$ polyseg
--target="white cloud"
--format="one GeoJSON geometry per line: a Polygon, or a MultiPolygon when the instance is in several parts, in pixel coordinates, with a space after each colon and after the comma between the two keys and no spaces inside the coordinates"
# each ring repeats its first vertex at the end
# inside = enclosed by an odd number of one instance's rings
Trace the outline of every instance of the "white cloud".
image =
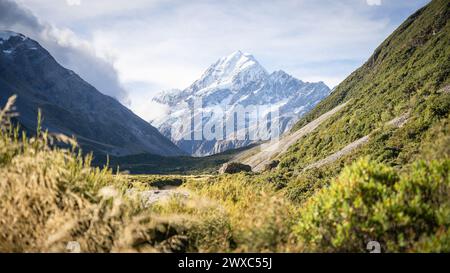
{"type": "Polygon", "coordinates": [[[101,56],[107,55],[104,53],[98,54],[90,42],[81,38],[71,30],[65,27],[57,27],[50,23],[42,20],[21,5],[9,0],[0,0],[0,29],[7,29],[23,33],[33,39],[38,40],[53,56],[59,62],[64,66],[75,71],[84,79],[95,87],[101,92],[116,98],[124,104],[130,104],[127,93],[118,79],[118,74],[111,61],[101,56]]]}
{"type": "Polygon", "coordinates": [[[169,113],[169,108],[168,106],[149,100],[142,99],[140,100],[136,100],[132,102],[131,106],[134,112],[135,113],[143,119],[149,122],[156,120],[165,116],[169,113]]]}
{"type": "Polygon", "coordinates": [[[366,0],[367,4],[371,6],[375,6],[373,5],[380,6],[382,4],[382,0],[366,0]]]}
{"type": "MultiPolygon", "coordinates": [[[[172,6],[162,14],[158,13],[126,20],[111,21],[107,28],[97,28],[92,34],[94,47],[99,51],[105,48],[113,52],[116,59],[115,65],[119,71],[121,80],[125,82],[134,81],[149,81],[165,88],[184,88],[197,79],[206,68],[220,57],[239,49],[252,53],[269,70],[283,69],[293,73],[311,62],[325,62],[331,59],[358,59],[362,56],[366,56],[387,33],[387,20],[371,20],[352,8],[342,9],[342,5],[330,6],[326,9],[306,1],[286,1],[275,5],[271,2],[263,2],[255,6],[241,2],[232,2],[221,8],[217,3],[211,4],[207,2],[190,2],[186,5],[180,4],[172,6]]],[[[302,79],[319,78],[322,73],[331,68],[325,65],[320,73],[302,73],[294,75],[302,79]]],[[[337,80],[333,79],[329,84],[335,84],[337,80]]]]}
{"type": "Polygon", "coordinates": [[[72,6],[77,6],[81,5],[81,0],[66,0],[67,5],[72,6]]]}

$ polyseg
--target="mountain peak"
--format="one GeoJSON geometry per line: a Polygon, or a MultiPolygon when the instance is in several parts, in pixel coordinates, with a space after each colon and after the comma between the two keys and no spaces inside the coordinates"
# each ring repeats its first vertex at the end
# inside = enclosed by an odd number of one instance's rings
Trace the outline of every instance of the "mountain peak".
{"type": "Polygon", "coordinates": [[[229,71],[230,72],[237,70],[242,70],[250,66],[260,66],[260,65],[257,61],[252,55],[248,53],[244,53],[240,50],[234,52],[227,56],[220,58],[213,66],[222,71],[225,72],[229,71]]]}
{"type": "Polygon", "coordinates": [[[226,88],[237,84],[244,85],[249,82],[266,77],[268,73],[251,54],[243,52],[239,50],[221,58],[207,69],[200,79],[191,86],[192,91],[196,91],[210,87],[219,87],[226,88]]]}
{"type": "Polygon", "coordinates": [[[8,55],[12,56],[16,51],[29,50],[36,50],[40,47],[37,42],[20,33],[8,30],[0,30],[0,54],[4,55],[8,55]]]}
{"type": "MultiPolygon", "coordinates": [[[[202,119],[203,125],[198,126],[188,127],[188,135],[198,132],[202,133],[204,124],[218,122],[225,117],[234,116],[233,112],[242,107],[252,106],[267,107],[264,109],[279,109],[279,118],[280,132],[286,132],[296,120],[311,109],[325,97],[329,94],[329,87],[314,83],[305,83],[283,71],[279,70],[269,74],[252,55],[239,50],[219,59],[205,71],[201,78],[196,81],[189,87],[181,91],[171,92],[163,91],[152,100],[170,106],[167,115],[153,122],[165,136],[170,137],[178,147],[191,155],[200,156],[209,155],[227,150],[246,146],[259,140],[252,140],[248,135],[243,139],[214,140],[200,139],[192,140],[183,138],[186,131],[174,129],[173,125],[186,122],[186,118],[192,117],[192,106],[191,102],[200,99],[202,103],[202,119]],[[227,113],[222,117],[221,111],[227,113]]],[[[268,115],[268,113],[261,113],[261,115],[268,115]]]]}
{"type": "Polygon", "coordinates": [[[228,62],[228,63],[234,60],[235,61],[245,61],[249,60],[255,62],[257,62],[255,58],[249,53],[245,53],[240,50],[238,50],[226,56],[221,58],[219,61],[228,62]]]}
{"type": "Polygon", "coordinates": [[[22,38],[22,40],[25,40],[27,38],[24,35],[13,31],[7,30],[0,30],[0,40],[6,41],[10,39],[12,37],[17,37],[17,36],[22,38]]]}

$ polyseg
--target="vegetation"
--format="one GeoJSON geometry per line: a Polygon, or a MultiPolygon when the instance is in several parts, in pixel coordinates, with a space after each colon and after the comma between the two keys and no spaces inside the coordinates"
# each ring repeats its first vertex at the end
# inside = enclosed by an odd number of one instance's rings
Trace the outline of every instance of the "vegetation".
{"type": "Polygon", "coordinates": [[[366,160],[361,160],[344,170],[336,181],[310,199],[300,211],[300,217],[294,230],[302,244],[308,251],[345,252],[358,252],[365,248],[367,242],[374,240],[379,242],[385,251],[405,252],[410,251],[450,251],[450,160],[434,161],[428,164],[423,161],[416,162],[407,174],[400,175],[393,169],[382,164],[372,163],[366,160]]]}
{"type": "Polygon", "coordinates": [[[194,174],[208,174],[217,173],[220,167],[227,162],[237,153],[250,147],[235,149],[218,154],[204,157],[191,157],[187,156],[175,157],[167,157],[150,154],[143,154],[124,156],[119,157],[111,156],[108,157],[101,153],[96,154],[93,163],[96,166],[103,166],[107,163],[112,169],[126,171],[132,174],[185,174],[189,175],[194,174]]]}
{"type": "Polygon", "coordinates": [[[0,252],[65,251],[68,242],[75,241],[80,244],[82,251],[95,252],[124,251],[283,251],[295,217],[291,215],[293,208],[289,203],[278,197],[269,185],[256,187],[238,182],[220,183],[195,177],[131,176],[113,174],[109,168],[90,168],[90,157],[83,157],[68,150],[47,145],[52,141],[62,140],[75,145],[72,139],[37,130],[38,134],[33,138],[18,135],[19,130],[8,123],[12,102],[1,112],[0,191],[0,212],[2,224],[0,228],[0,252]],[[138,199],[128,194],[130,189],[141,191],[149,190],[161,183],[171,183],[192,180],[185,188],[193,190],[190,199],[174,198],[167,203],[157,204],[149,208],[144,207],[138,199]],[[265,213],[254,213],[263,209],[265,213]]]}
{"type": "Polygon", "coordinates": [[[371,160],[401,169],[415,161],[426,158],[427,160],[448,158],[450,143],[448,135],[450,118],[450,2],[441,0],[435,0],[411,16],[389,37],[376,49],[374,53],[364,65],[353,73],[336,88],[333,93],[299,121],[294,127],[294,131],[340,104],[349,101],[345,107],[295,144],[283,155],[279,157],[280,163],[275,172],[264,174],[262,178],[284,189],[289,199],[301,203],[319,189],[330,184],[332,180],[347,166],[359,158],[368,156],[371,160]],[[350,153],[322,167],[306,170],[309,165],[339,151],[349,144],[370,134],[368,142],[350,153]],[[407,116],[406,123],[402,126],[394,126],[388,123],[399,116],[407,116]]]}
{"type": "MultiPolygon", "coordinates": [[[[378,241],[385,252],[450,252],[450,106],[449,81],[450,63],[449,2],[442,0],[435,0],[411,17],[378,48],[366,64],[355,72],[312,112],[299,121],[296,129],[342,102],[352,99],[346,107],[294,145],[281,157],[277,168],[260,174],[246,173],[215,175],[131,175],[113,171],[107,167],[92,167],[92,155],[84,156],[75,149],[76,141],[64,136],[42,132],[38,123],[36,136],[28,137],[11,123],[13,99],[0,112],[0,252],[65,251],[68,241],[78,241],[83,252],[138,251],[191,252],[267,252],[365,252],[368,241],[378,241]],[[370,134],[368,142],[337,160],[316,168],[306,167],[336,152],[352,142],[370,134]],[[146,205],[144,193],[161,192],[169,187],[188,193],[146,205]],[[398,126],[388,122],[402,115],[408,119],[398,126]],[[58,148],[53,142],[63,142],[67,148],[58,148]]],[[[167,170],[178,164],[187,164],[183,172],[202,166],[217,166],[221,159],[206,160],[147,158],[143,156],[124,159],[111,158],[112,166],[119,164],[139,171],[150,167],[141,163],[167,159],[167,170]]]]}
{"type": "Polygon", "coordinates": [[[93,252],[126,251],[147,251],[256,252],[273,251],[277,252],[298,251],[364,251],[368,239],[380,240],[386,251],[448,251],[449,233],[450,160],[416,163],[404,175],[385,165],[363,160],[344,170],[337,180],[331,182],[331,186],[320,190],[301,206],[289,201],[275,185],[262,180],[259,175],[248,173],[214,176],[130,176],[112,173],[110,169],[89,167],[91,157],[84,157],[69,150],[48,146],[50,141],[64,141],[75,146],[72,139],[39,131],[35,138],[19,137],[18,130],[8,123],[8,107],[0,113],[2,120],[0,162],[0,212],[2,224],[0,228],[0,251],[26,252],[33,251],[65,251],[68,241],[79,242],[82,251],[93,252]],[[166,185],[180,185],[182,189],[189,192],[188,196],[175,196],[167,201],[158,202],[148,207],[143,206],[139,196],[129,194],[130,190],[143,192],[166,185]]]}

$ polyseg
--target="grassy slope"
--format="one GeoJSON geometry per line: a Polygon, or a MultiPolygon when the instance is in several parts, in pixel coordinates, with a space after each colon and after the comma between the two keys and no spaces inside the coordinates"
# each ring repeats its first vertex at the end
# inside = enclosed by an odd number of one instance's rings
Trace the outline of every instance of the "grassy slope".
{"type": "Polygon", "coordinates": [[[439,87],[449,83],[450,63],[450,39],[449,34],[450,2],[443,0],[435,0],[412,15],[380,45],[366,63],[354,72],[336,88],[332,94],[306,115],[294,126],[293,130],[299,129],[300,127],[341,103],[352,98],[356,99],[348,109],[355,110],[360,109],[364,106],[365,113],[356,112],[358,123],[373,127],[380,121],[386,121],[402,112],[408,106],[408,102],[416,95],[425,95],[436,91],[439,87]]]}
{"type": "Polygon", "coordinates": [[[287,186],[298,193],[290,192],[293,198],[302,200],[301,192],[311,192],[329,182],[332,178],[337,176],[343,167],[361,156],[368,156],[373,160],[401,168],[407,166],[411,162],[426,156],[430,159],[448,157],[450,141],[448,137],[449,125],[450,93],[440,91],[450,84],[450,2],[443,0],[435,0],[411,16],[389,37],[378,47],[368,61],[339,85],[333,93],[297,123],[292,130],[296,130],[343,102],[351,100],[345,108],[325,122],[312,133],[304,137],[289,149],[281,158],[279,169],[273,173],[263,175],[264,179],[275,182],[279,187],[287,186]],[[369,143],[334,163],[320,168],[303,172],[303,168],[338,151],[350,143],[373,132],[369,143]],[[401,128],[384,125],[390,120],[410,111],[409,121],[401,128]],[[436,134],[440,135],[440,143],[434,143],[436,134]]]}

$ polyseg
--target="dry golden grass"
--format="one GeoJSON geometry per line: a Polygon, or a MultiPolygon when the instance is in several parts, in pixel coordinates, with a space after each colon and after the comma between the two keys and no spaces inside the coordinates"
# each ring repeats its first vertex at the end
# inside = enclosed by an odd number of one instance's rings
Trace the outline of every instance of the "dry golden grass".
{"type": "Polygon", "coordinates": [[[155,204],[149,208],[143,207],[141,202],[127,193],[130,188],[138,191],[150,189],[154,182],[149,178],[148,184],[142,176],[137,180],[126,175],[114,174],[107,168],[90,168],[91,156],[84,157],[74,152],[76,143],[72,138],[41,132],[39,123],[36,137],[28,138],[12,125],[9,119],[15,114],[11,111],[14,101],[13,97],[0,113],[1,123],[0,150],[0,252],[65,252],[69,242],[77,241],[82,252],[148,252],[199,251],[203,252],[258,251],[286,251],[291,249],[285,246],[289,239],[293,208],[270,188],[220,179],[205,177],[186,177],[185,189],[190,191],[189,198],[173,198],[167,202],[155,204]],[[71,145],[73,149],[62,149],[50,144],[59,141],[71,145]]]}
{"type": "Polygon", "coordinates": [[[83,157],[68,150],[49,147],[48,143],[52,141],[63,141],[74,145],[74,140],[60,135],[52,136],[39,130],[36,137],[28,138],[23,135],[19,136],[19,130],[10,124],[14,99],[12,97],[5,108],[0,111],[1,124],[0,149],[0,252],[64,252],[68,242],[75,241],[79,243],[82,252],[139,251],[171,251],[171,245],[176,244],[176,233],[170,234],[171,219],[154,217],[151,212],[139,207],[138,202],[127,197],[124,192],[128,184],[124,176],[112,173],[108,168],[90,168],[91,156],[83,157]]]}

